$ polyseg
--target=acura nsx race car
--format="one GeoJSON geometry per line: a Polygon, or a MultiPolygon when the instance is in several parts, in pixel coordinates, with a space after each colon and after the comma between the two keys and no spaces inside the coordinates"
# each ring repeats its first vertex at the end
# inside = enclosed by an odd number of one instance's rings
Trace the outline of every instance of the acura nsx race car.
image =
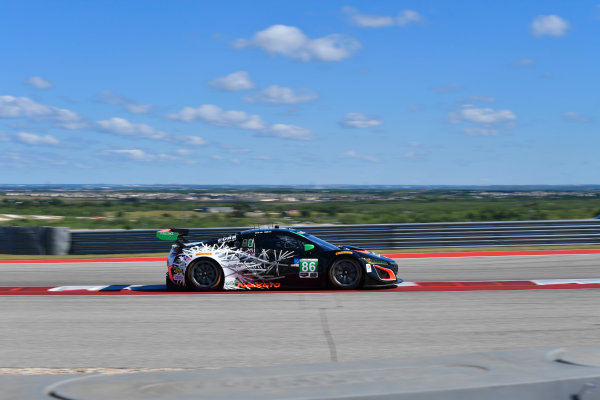
{"type": "Polygon", "coordinates": [[[363,249],[351,246],[337,246],[304,232],[292,229],[281,229],[277,227],[271,228],[248,230],[212,240],[191,243],[186,240],[189,230],[183,229],[167,229],[156,232],[159,239],[175,241],[167,258],[167,266],[166,285],[168,290],[177,290],[184,289],[197,291],[240,290],[246,289],[315,288],[355,289],[359,287],[393,287],[402,280],[397,278],[398,266],[393,260],[363,249]]]}

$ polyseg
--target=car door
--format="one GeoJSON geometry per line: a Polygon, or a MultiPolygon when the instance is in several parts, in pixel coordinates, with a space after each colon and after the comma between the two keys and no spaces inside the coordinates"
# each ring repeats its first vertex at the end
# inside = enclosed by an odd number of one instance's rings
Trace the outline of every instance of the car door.
{"type": "Polygon", "coordinates": [[[257,234],[255,238],[255,252],[256,256],[262,259],[265,266],[265,270],[269,270],[269,273],[275,276],[280,277],[287,281],[291,278],[298,276],[298,260],[304,252],[304,242],[299,238],[295,237],[286,232],[276,231],[257,234]]]}

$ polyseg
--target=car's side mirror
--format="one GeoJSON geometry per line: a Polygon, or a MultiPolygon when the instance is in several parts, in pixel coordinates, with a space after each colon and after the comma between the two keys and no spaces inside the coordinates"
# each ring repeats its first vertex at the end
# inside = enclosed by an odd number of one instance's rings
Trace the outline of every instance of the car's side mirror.
{"type": "Polygon", "coordinates": [[[307,252],[312,250],[316,247],[312,244],[305,244],[304,247],[304,251],[307,252]]]}

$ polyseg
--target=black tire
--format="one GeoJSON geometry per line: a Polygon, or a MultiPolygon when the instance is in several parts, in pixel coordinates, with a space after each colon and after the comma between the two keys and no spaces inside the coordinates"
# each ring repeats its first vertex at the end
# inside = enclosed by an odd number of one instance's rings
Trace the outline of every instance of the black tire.
{"type": "Polygon", "coordinates": [[[168,276],[166,276],[166,290],[169,291],[176,291],[180,290],[180,287],[176,285],[170,280],[168,276]]]}
{"type": "Polygon", "coordinates": [[[223,285],[223,271],[218,263],[210,259],[199,259],[189,265],[186,270],[186,284],[189,290],[202,291],[213,291],[220,290],[223,285]]]}
{"type": "Polygon", "coordinates": [[[335,289],[346,290],[356,289],[361,284],[363,277],[363,272],[362,267],[358,261],[351,258],[340,258],[342,259],[335,260],[329,269],[328,273],[330,282],[335,289]]]}

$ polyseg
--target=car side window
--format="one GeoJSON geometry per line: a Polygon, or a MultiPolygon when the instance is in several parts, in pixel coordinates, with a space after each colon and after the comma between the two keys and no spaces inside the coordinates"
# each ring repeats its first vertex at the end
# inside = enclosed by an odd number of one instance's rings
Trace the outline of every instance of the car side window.
{"type": "Polygon", "coordinates": [[[279,243],[280,247],[280,248],[288,250],[298,250],[302,248],[303,248],[303,243],[299,240],[293,237],[287,235],[283,235],[279,243]]]}
{"type": "Polygon", "coordinates": [[[282,233],[275,233],[273,234],[257,235],[256,244],[257,247],[263,249],[286,250],[297,250],[303,248],[303,242],[298,239],[282,233]]]}

